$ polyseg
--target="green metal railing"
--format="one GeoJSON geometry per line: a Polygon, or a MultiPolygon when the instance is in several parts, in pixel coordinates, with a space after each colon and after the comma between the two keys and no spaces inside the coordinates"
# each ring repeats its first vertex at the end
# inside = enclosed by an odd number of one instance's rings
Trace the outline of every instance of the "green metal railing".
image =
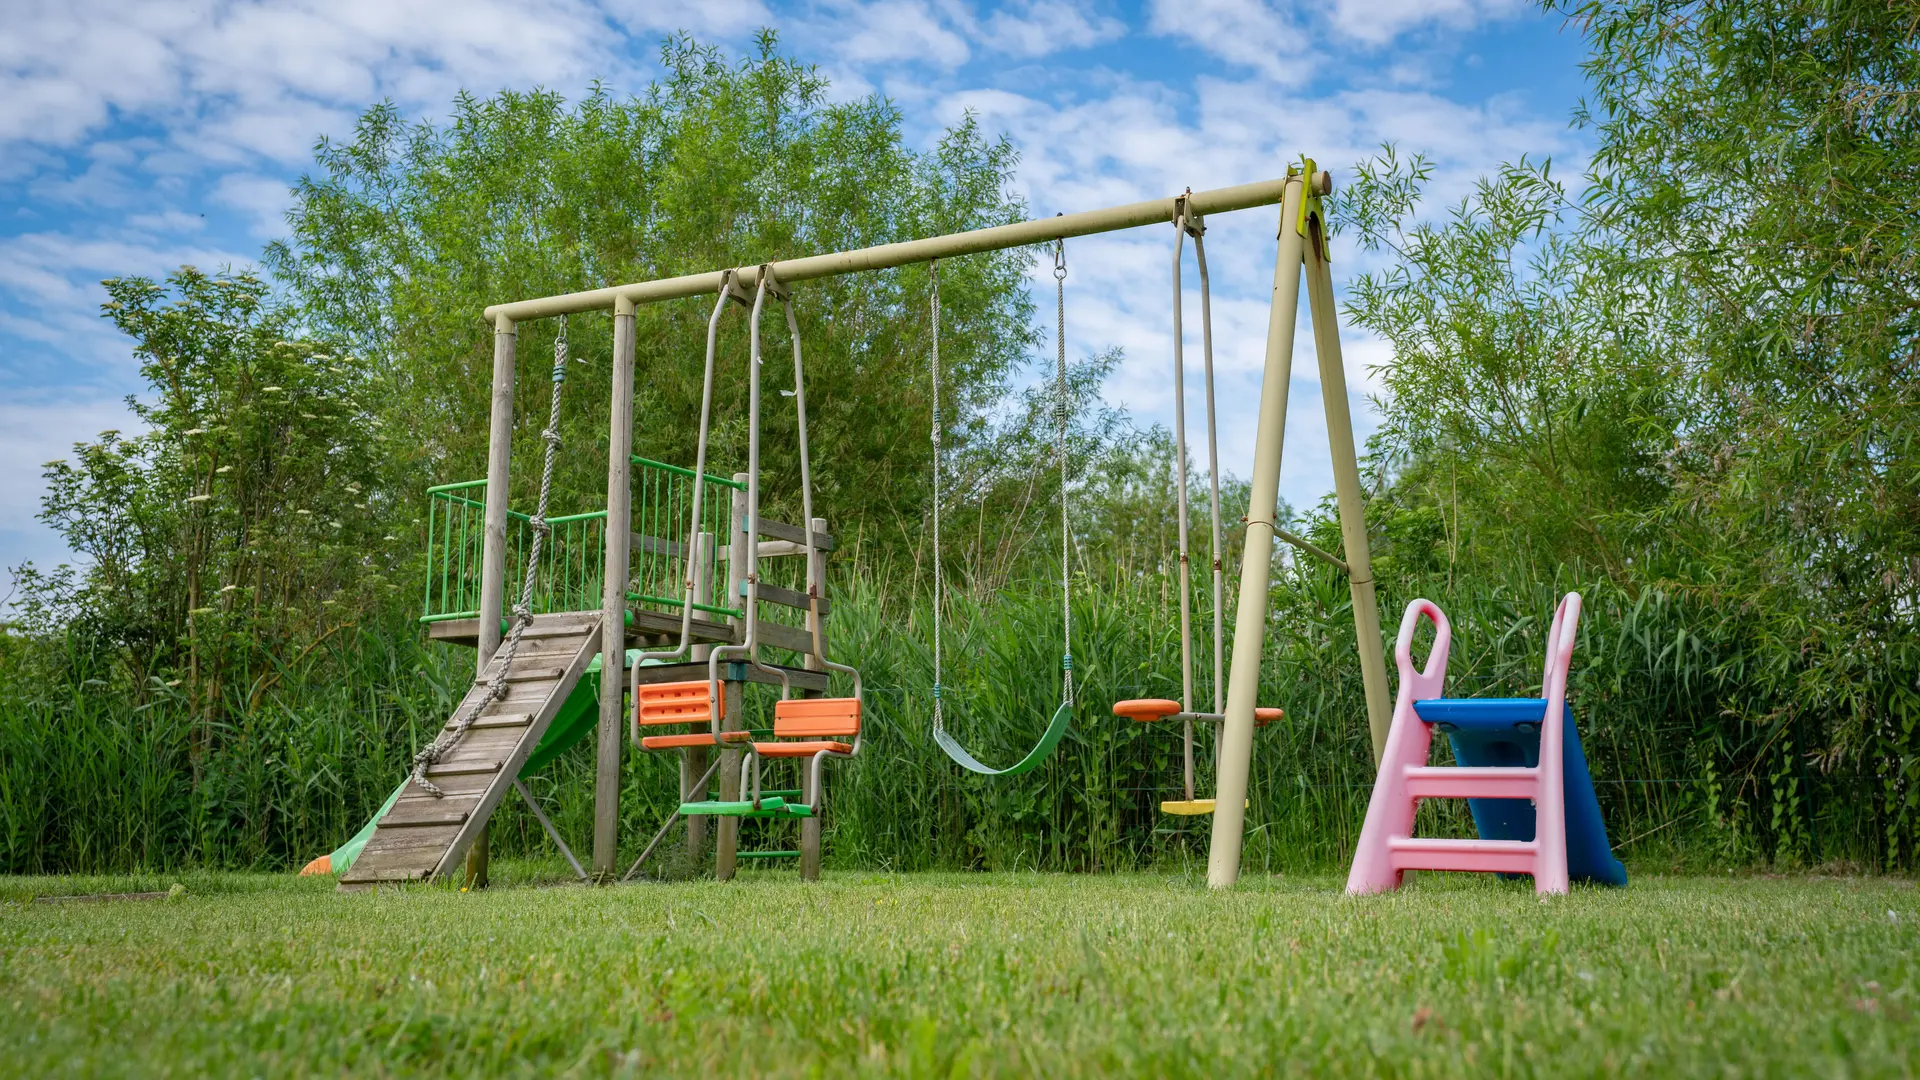
{"type": "MultiPolygon", "coordinates": [[[[687,531],[695,480],[694,471],[633,456],[632,549],[627,597],[633,605],[677,612],[683,607],[689,556],[687,531]]],[[[429,487],[427,530],[428,563],[422,623],[478,617],[482,577],[485,479],[429,487]]],[[[606,513],[605,509],[547,519],[552,529],[536,571],[532,610],[537,613],[599,609],[602,599],[606,513]]],[[[711,581],[724,582],[719,555],[729,539],[731,492],[746,485],[707,474],[699,531],[714,534],[716,544],[703,569],[711,581]]],[[[506,592],[508,610],[517,602],[533,530],[528,514],[507,511],[506,592]]],[[[695,609],[722,616],[740,616],[741,608],[696,602],[695,609]]],[[[715,599],[726,601],[723,584],[714,589],[715,599]]]]}

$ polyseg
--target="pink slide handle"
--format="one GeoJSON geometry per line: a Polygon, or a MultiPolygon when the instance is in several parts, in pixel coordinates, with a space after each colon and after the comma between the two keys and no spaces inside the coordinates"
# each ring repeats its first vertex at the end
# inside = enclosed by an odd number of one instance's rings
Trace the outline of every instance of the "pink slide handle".
{"type": "Polygon", "coordinates": [[[1442,696],[1450,645],[1450,624],[1444,612],[1432,601],[1421,598],[1410,603],[1404,614],[1395,649],[1396,662],[1401,682],[1399,698],[1404,701],[1424,700],[1442,696]],[[1421,618],[1429,619],[1434,625],[1434,637],[1424,670],[1415,668],[1412,653],[1414,639],[1421,618]]]}
{"type": "Polygon", "coordinates": [[[1542,697],[1553,700],[1556,678],[1560,692],[1560,700],[1564,701],[1567,680],[1569,675],[1572,655],[1577,637],[1577,628],[1582,609],[1582,597],[1576,592],[1570,592],[1560,600],[1550,625],[1542,684],[1542,697]]]}
{"type": "Polygon", "coordinates": [[[1566,893],[1569,888],[1564,794],[1565,710],[1572,654],[1575,647],[1582,600],[1578,593],[1567,593],[1557,606],[1549,633],[1542,690],[1546,703],[1540,734],[1540,791],[1536,803],[1536,838],[1538,865],[1535,872],[1536,890],[1541,894],[1566,893]]]}

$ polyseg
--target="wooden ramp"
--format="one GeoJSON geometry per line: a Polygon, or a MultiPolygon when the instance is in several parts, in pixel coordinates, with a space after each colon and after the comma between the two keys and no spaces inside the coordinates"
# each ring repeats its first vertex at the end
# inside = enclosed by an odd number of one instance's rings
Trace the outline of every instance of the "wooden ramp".
{"type": "MultiPolygon", "coordinates": [[[[576,612],[535,616],[522,637],[517,655],[508,671],[507,695],[488,705],[458,743],[427,771],[428,778],[445,793],[440,798],[412,784],[379,820],[363,851],[340,880],[342,890],[364,889],[382,882],[420,881],[454,873],[574,687],[600,647],[600,612],[576,612]]],[[[475,681],[453,716],[484,697],[492,666],[475,681]]]]}

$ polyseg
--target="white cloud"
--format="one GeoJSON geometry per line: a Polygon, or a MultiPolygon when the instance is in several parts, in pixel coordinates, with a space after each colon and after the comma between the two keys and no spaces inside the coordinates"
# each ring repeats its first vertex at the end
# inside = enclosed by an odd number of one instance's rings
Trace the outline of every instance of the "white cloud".
{"type": "Polygon", "coordinates": [[[979,37],[982,42],[995,50],[1019,57],[1038,57],[1069,49],[1082,49],[1123,36],[1127,28],[1120,20],[1093,12],[1081,4],[1026,0],[990,13],[980,24],[979,37]]]}
{"type": "Polygon", "coordinates": [[[1345,36],[1372,46],[1384,46],[1408,30],[1431,24],[1461,31],[1480,23],[1513,16],[1527,7],[1521,0],[1335,0],[1330,9],[1330,18],[1335,28],[1345,36]]]}
{"type": "Polygon", "coordinates": [[[1260,0],[1153,0],[1149,25],[1154,33],[1184,38],[1228,62],[1243,65],[1278,83],[1293,85],[1304,82],[1311,73],[1306,56],[1311,42],[1304,26],[1288,6],[1285,10],[1260,0]]]}
{"type": "Polygon", "coordinates": [[[698,35],[734,36],[777,24],[778,20],[760,0],[611,0],[605,6],[616,20],[634,29],[645,31],[686,32],[698,35]]]}
{"type": "Polygon", "coordinates": [[[867,4],[840,2],[824,6],[832,15],[811,27],[810,35],[830,43],[834,61],[841,64],[917,62],[950,69],[966,62],[972,56],[967,41],[921,0],[880,0],[867,4]]]}
{"type": "Polygon", "coordinates": [[[235,173],[221,177],[215,187],[216,196],[221,203],[241,212],[251,220],[253,233],[263,238],[277,238],[285,233],[285,214],[293,202],[289,183],[284,179],[248,173],[235,173]]]}
{"type": "Polygon", "coordinates": [[[456,89],[547,84],[576,87],[596,75],[619,75],[632,69],[600,11],[582,0],[475,0],[404,3],[385,0],[256,0],[201,6],[165,3],[124,4],[109,0],[30,1],[28,12],[14,14],[0,43],[0,141],[69,145],[115,119],[155,123],[186,139],[197,156],[241,160],[254,154],[289,163],[305,156],[317,131],[335,129],[363,107],[388,94],[411,106],[443,104],[456,89]]]}

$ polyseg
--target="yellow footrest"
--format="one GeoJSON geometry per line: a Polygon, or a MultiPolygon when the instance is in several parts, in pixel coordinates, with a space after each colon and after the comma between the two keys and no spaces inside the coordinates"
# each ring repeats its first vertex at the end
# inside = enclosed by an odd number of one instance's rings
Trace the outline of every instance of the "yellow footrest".
{"type": "MultiPolygon", "coordinates": [[[[1188,801],[1163,801],[1160,807],[1163,813],[1184,816],[1194,816],[1211,815],[1215,812],[1216,799],[1200,799],[1188,801]]],[[[1245,804],[1246,808],[1250,808],[1250,799],[1245,804]]]]}

